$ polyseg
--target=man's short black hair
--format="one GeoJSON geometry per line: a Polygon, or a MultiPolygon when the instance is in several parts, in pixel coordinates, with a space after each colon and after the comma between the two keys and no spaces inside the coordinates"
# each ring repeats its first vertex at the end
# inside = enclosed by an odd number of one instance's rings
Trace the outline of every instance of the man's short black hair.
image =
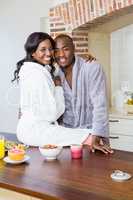
{"type": "Polygon", "coordinates": [[[65,34],[59,34],[58,36],[57,34],[57,38],[56,36],[54,40],[55,42],[59,39],[65,38],[68,39],[74,46],[73,41],[73,40],[69,35],[65,34]]]}

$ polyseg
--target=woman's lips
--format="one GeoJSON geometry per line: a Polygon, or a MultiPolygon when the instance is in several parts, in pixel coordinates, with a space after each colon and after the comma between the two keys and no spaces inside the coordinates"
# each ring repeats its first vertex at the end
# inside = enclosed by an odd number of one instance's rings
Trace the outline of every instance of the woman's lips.
{"type": "Polygon", "coordinates": [[[46,61],[50,61],[51,59],[51,57],[45,57],[44,61],[45,60],[46,61]]]}

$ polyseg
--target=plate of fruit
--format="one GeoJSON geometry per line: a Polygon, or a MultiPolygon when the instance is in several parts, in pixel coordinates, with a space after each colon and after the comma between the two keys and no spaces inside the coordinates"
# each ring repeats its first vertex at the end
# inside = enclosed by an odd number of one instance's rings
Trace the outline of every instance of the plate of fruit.
{"type": "Polygon", "coordinates": [[[5,150],[7,151],[12,149],[13,148],[18,146],[19,149],[27,150],[26,149],[30,146],[22,144],[14,141],[6,140],[5,143],[5,150]]]}
{"type": "Polygon", "coordinates": [[[20,144],[14,144],[12,143],[13,146],[10,145],[10,149],[8,145],[7,155],[4,159],[5,162],[11,164],[19,164],[27,161],[27,159],[28,161],[30,157],[27,155],[26,154],[26,149],[24,148],[28,148],[24,146],[26,145],[20,144]]]}

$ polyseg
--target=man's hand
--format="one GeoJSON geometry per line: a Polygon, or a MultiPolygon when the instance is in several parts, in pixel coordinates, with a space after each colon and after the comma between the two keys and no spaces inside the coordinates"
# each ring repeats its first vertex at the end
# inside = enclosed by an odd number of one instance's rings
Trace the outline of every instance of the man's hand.
{"type": "Polygon", "coordinates": [[[111,149],[110,145],[105,142],[105,140],[98,136],[94,135],[90,135],[87,139],[83,144],[84,144],[88,145],[90,150],[93,152],[96,150],[99,150],[106,154],[115,152],[111,149]]]}

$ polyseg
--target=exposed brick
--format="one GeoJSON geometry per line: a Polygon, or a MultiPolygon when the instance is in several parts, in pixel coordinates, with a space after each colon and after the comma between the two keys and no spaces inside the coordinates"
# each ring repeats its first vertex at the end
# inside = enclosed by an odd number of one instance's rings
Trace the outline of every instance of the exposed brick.
{"type": "Polygon", "coordinates": [[[79,19],[80,24],[82,24],[82,15],[81,10],[80,3],[78,3],[77,6],[78,7],[79,19]]]}
{"type": "Polygon", "coordinates": [[[88,43],[78,43],[77,42],[76,47],[88,47],[88,43]]]}
{"type": "Polygon", "coordinates": [[[55,26],[64,26],[65,24],[60,22],[59,23],[55,23],[55,26]]]}
{"type": "Polygon", "coordinates": [[[58,32],[65,31],[65,28],[62,28],[58,29],[51,29],[51,32],[58,32]]]}
{"type": "Polygon", "coordinates": [[[61,7],[60,5],[59,8],[59,14],[57,15],[62,16],[61,7]]]}
{"type": "Polygon", "coordinates": [[[50,8],[49,12],[54,12],[54,8],[50,8]]]}
{"type": "Polygon", "coordinates": [[[77,37],[73,37],[73,40],[76,41],[87,41],[89,39],[87,38],[77,37]]]}
{"type": "Polygon", "coordinates": [[[118,8],[119,10],[122,6],[121,2],[119,2],[118,4],[118,8]]]}
{"type": "Polygon", "coordinates": [[[84,20],[83,19],[84,23],[88,20],[86,20],[85,9],[85,4],[84,0],[81,0],[82,12],[83,10],[82,14],[83,13],[82,15],[84,20]]]}
{"type": "Polygon", "coordinates": [[[130,5],[133,5],[133,0],[70,0],[66,3],[60,5],[50,9],[49,11],[50,21],[50,26],[51,36],[54,37],[61,33],[65,33],[68,34],[73,37],[74,42],[76,47],[76,53],[82,55],[87,55],[88,51],[88,31],[80,31],[76,29],[77,27],[82,25],[87,22],[91,21],[100,16],[107,14],[109,15],[114,11],[130,5]]]}
{"type": "Polygon", "coordinates": [[[86,49],[79,48],[81,49],[75,49],[75,52],[80,53],[84,53],[88,52],[88,51],[87,47],[86,49]]]}
{"type": "Polygon", "coordinates": [[[52,13],[51,11],[49,14],[50,17],[53,17],[54,15],[53,11],[52,13]]]}
{"type": "Polygon", "coordinates": [[[66,13],[68,24],[70,24],[70,17],[68,3],[66,6],[66,13]]]}
{"type": "Polygon", "coordinates": [[[89,21],[90,19],[89,4],[88,1],[89,0],[85,0],[85,10],[86,20],[89,21]]]}
{"type": "Polygon", "coordinates": [[[73,31],[72,34],[74,36],[88,36],[88,31],[82,32],[84,31],[80,32],[82,31],[73,31]]]}
{"type": "Polygon", "coordinates": [[[51,23],[50,22],[50,27],[54,27],[55,24],[51,23]]]}
{"type": "Polygon", "coordinates": [[[56,22],[61,20],[61,17],[55,17],[57,16],[50,18],[50,22],[56,22]]]}
{"type": "Polygon", "coordinates": [[[128,0],[130,6],[132,4],[132,0],[128,0]]]}
{"type": "Polygon", "coordinates": [[[77,5],[77,1],[75,0],[73,0],[73,7],[75,11],[75,20],[78,20],[78,16],[77,5]]]}
{"type": "Polygon", "coordinates": [[[80,54],[82,53],[76,53],[77,55],[85,59],[87,58],[88,54],[89,53],[80,54]]]}
{"type": "Polygon", "coordinates": [[[67,21],[67,9],[64,4],[62,11],[63,11],[64,24],[65,23],[66,25],[67,21]]]}

